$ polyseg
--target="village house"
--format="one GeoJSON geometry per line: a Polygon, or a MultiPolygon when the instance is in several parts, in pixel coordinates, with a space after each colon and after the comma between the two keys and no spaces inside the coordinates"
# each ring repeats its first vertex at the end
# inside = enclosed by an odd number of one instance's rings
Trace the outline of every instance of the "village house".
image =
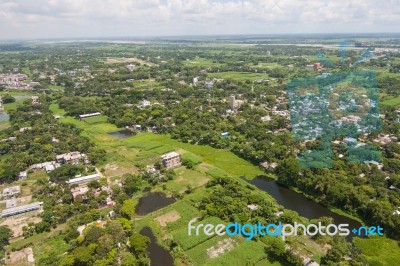
{"type": "Polygon", "coordinates": [[[229,99],[229,104],[231,109],[234,110],[239,108],[244,102],[243,100],[237,100],[235,97],[235,95],[231,95],[229,99]]]}
{"type": "Polygon", "coordinates": [[[260,163],[260,165],[264,170],[275,169],[278,165],[277,163],[273,162],[271,163],[267,161],[263,161],[265,162],[260,163]]]}
{"type": "Polygon", "coordinates": [[[60,164],[55,161],[48,161],[50,162],[45,162],[37,164],[32,165],[31,164],[30,169],[35,170],[39,170],[41,169],[46,171],[47,172],[53,171],[54,170],[59,167],[60,167],[60,164]]]}
{"type": "Polygon", "coordinates": [[[144,100],[143,100],[140,105],[139,107],[141,108],[145,108],[151,106],[151,105],[150,101],[144,100]]]}
{"type": "Polygon", "coordinates": [[[24,128],[20,128],[19,131],[21,133],[26,132],[24,131],[30,130],[33,128],[31,127],[22,127],[24,128]]]}
{"type": "Polygon", "coordinates": [[[40,104],[39,97],[37,96],[32,96],[31,100],[32,98],[32,104],[35,105],[40,104]]]}
{"type": "Polygon", "coordinates": [[[28,178],[27,177],[27,171],[21,171],[19,174],[18,178],[21,180],[28,178]]]}
{"type": "Polygon", "coordinates": [[[163,165],[167,168],[169,168],[180,165],[181,163],[180,155],[176,152],[171,152],[166,154],[165,154],[161,156],[162,161],[163,165]]]}
{"type": "Polygon", "coordinates": [[[3,199],[8,199],[16,197],[20,195],[21,191],[20,186],[14,186],[12,187],[4,188],[2,194],[3,199]]]}
{"type": "Polygon", "coordinates": [[[77,186],[79,187],[71,188],[71,191],[74,201],[78,195],[85,195],[89,190],[90,189],[86,186],[77,186]]]}
{"type": "Polygon", "coordinates": [[[71,164],[76,165],[82,162],[87,163],[87,158],[86,154],[81,153],[78,151],[68,153],[55,156],[58,163],[67,163],[71,164]]]}
{"type": "Polygon", "coordinates": [[[258,205],[254,204],[250,204],[246,206],[248,207],[247,208],[252,211],[258,210],[258,205]]]}
{"type": "Polygon", "coordinates": [[[130,64],[126,66],[128,70],[132,72],[133,71],[136,69],[136,65],[132,64],[130,64]]]}

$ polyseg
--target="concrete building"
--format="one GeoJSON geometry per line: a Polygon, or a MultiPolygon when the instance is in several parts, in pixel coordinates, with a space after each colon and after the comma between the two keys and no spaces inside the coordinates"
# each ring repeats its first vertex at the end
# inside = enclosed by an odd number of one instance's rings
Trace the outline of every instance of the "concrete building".
{"type": "Polygon", "coordinates": [[[134,71],[136,69],[136,65],[130,64],[126,66],[129,71],[134,71]]]}
{"type": "Polygon", "coordinates": [[[3,189],[2,197],[5,199],[8,199],[19,196],[21,192],[20,186],[12,186],[14,187],[10,187],[3,189]]]}
{"type": "Polygon", "coordinates": [[[140,105],[141,108],[145,108],[151,106],[151,103],[149,101],[145,100],[144,99],[140,105]]]}
{"type": "Polygon", "coordinates": [[[78,151],[68,153],[55,156],[58,163],[67,163],[76,165],[83,161],[86,161],[87,159],[87,158],[86,154],[81,153],[78,151]]]}
{"type": "Polygon", "coordinates": [[[100,176],[97,172],[96,174],[89,175],[87,176],[79,177],[71,179],[68,181],[67,182],[69,185],[85,183],[89,182],[93,180],[96,180],[100,178],[100,176]]]}
{"type": "Polygon", "coordinates": [[[165,154],[161,156],[163,165],[167,168],[169,168],[180,165],[181,163],[180,155],[176,152],[172,152],[165,154]]]}
{"type": "Polygon", "coordinates": [[[231,95],[229,101],[230,108],[233,110],[237,109],[245,102],[242,100],[236,100],[235,95],[231,95]]]}
{"type": "Polygon", "coordinates": [[[46,162],[32,165],[31,167],[30,165],[30,169],[34,170],[38,170],[41,169],[46,171],[47,172],[53,171],[54,170],[59,167],[60,167],[60,164],[55,161],[49,161],[51,162],[46,162]]]}
{"type": "Polygon", "coordinates": [[[76,187],[71,189],[71,193],[75,201],[75,198],[79,195],[85,195],[89,190],[90,189],[86,186],[81,186],[83,187],[76,187]]]}
{"type": "Polygon", "coordinates": [[[3,218],[13,216],[30,212],[40,210],[42,210],[43,206],[43,202],[37,202],[33,203],[21,206],[10,208],[6,209],[2,211],[1,216],[3,218]]]}
{"type": "Polygon", "coordinates": [[[32,96],[32,104],[37,105],[35,104],[40,104],[39,97],[37,96],[32,96]]]}

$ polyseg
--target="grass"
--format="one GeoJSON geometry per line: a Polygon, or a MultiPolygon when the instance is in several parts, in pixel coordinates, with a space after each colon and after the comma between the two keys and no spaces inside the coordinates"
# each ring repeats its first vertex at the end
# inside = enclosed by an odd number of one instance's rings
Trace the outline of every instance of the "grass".
{"type": "Polygon", "coordinates": [[[400,106],[400,97],[395,97],[397,98],[392,98],[381,102],[382,106],[383,105],[394,107],[400,106]]]}
{"type": "Polygon", "coordinates": [[[60,232],[65,229],[65,224],[61,224],[63,225],[59,225],[56,229],[51,230],[50,232],[46,232],[38,234],[35,234],[27,238],[16,241],[11,243],[7,246],[6,250],[8,251],[15,250],[19,250],[29,245],[34,246],[42,242],[46,239],[59,235],[60,232]]]}
{"type": "Polygon", "coordinates": [[[54,112],[53,113],[53,114],[64,115],[65,115],[66,111],[63,109],[61,109],[57,103],[52,103],[49,107],[50,111],[54,112]]]}
{"type": "Polygon", "coordinates": [[[35,256],[35,260],[40,263],[40,259],[42,259],[48,257],[58,257],[62,255],[69,250],[69,246],[64,240],[62,235],[47,239],[44,241],[34,245],[33,247],[33,251],[35,256]]]}
{"type": "Polygon", "coordinates": [[[195,165],[196,165],[202,162],[202,158],[190,152],[189,152],[186,151],[181,154],[182,159],[186,160],[190,162],[195,165]]]}
{"type": "MultiPolygon", "coordinates": [[[[210,260],[203,265],[219,265],[223,266],[224,265],[228,266],[235,265],[253,265],[256,263],[261,261],[266,258],[265,250],[265,246],[263,243],[254,241],[245,241],[236,247],[232,250],[215,259],[210,260]]],[[[273,264],[268,261],[263,261],[267,263],[261,265],[280,265],[275,263],[273,264]]]]}
{"type": "Polygon", "coordinates": [[[267,79],[269,78],[267,74],[259,73],[241,72],[237,72],[231,71],[233,72],[229,72],[209,73],[208,75],[209,77],[214,78],[231,79],[239,81],[247,81],[245,80],[255,81],[261,79],[267,79]]]}
{"type": "MultiPolygon", "coordinates": [[[[221,241],[225,239],[232,239],[235,241],[235,245],[237,245],[245,240],[241,237],[235,236],[237,237],[232,237],[226,235],[222,236],[215,236],[189,250],[185,251],[185,252],[189,257],[195,266],[196,265],[203,265],[205,264],[203,263],[207,261],[210,265],[220,265],[213,262],[218,258],[212,259],[210,259],[207,253],[207,249],[211,248],[215,246],[221,241]]],[[[230,265],[245,265],[237,261],[236,263],[230,265]]]]}
{"type": "MultiPolygon", "coordinates": [[[[192,231],[192,235],[190,237],[188,234],[188,228],[186,227],[174,234],[174,239],[179,242],[179,243],[183,249],[184,250],[188,250],[216,236],[216,235],[209,236],[205,234],[204,233],[204,232],[200,230],[199,235],[195,235],[195,230],[192,231]]],[[[224,222],[220,219],[216,217],[209,217],[204,220],[196,222],[192,225],[196,226],[200,224],[210,224],[215,225],[220,224],[224,224],[224,222]]],[[[200,227],[201,230],[204,227],[200,227]]]]}
{"type": "Polygon", "coordinates": [[[361,248],[362,252],[367,258],[370,265],[386,265],[391,266],[391,265],[395,266],[399,265],[400,257],[400,248],[396,241],[385,237],[370,237],[365,239],[355,238],[353,241],[356,247],[361,248]]]}
{"type": "Polygon", "coordinates": [[[204,185],[207,183],[208,179],[206,175],[200,172],[192,170],[186,169],[187,168],[183,166],[176,169],[175,168],[176,177],[172,180],[168,182],[167,182],[166,186],[169,191],[177,193],[181,193],[186,190],[187,186],[194,188],[204,185]]]}
{"type": "Polygon", "coordinates": [[[180,229],[183,228],[187,230],[186,226],[187,226],[188,222],[194,218],[200,216],[200,214],[198,210],[186,201],[185,200],[181,200],[174,203],[158,211],[157,216],[157,217],[172,211],[174,210],[178,212],[181,218],[178,220],[173,222],[167,223],[166,227],[165,227],[168,232],[171,233],[180,229]]]}
{"type": "Polygon", "coordinates": [[[102,115],[104,116],[99,116],[87,118],[83,120],[86,123],[90,125],[105,123],[107,122],[108,118],[109,117],[102,115]]]}
{"type": "Polygon", "coordinates": [[[172,147],[176,150],[183,149],[199,157],[204,162],[212,165],[220,169],[227,174],[233,176],[238,177],[245,176],[251,178],[264,174],[258,167],[253,165],[229,151],[217,149],[204,145],[195,145],[184,143],[171,139],[168,135],[164,135],[148,133],[144,133],[131,138],[126,139],[121,142],[129,144],[137,143],[136,146],[140,143],[148,143],[144,146],[150,145],[149,142],[154,144],[158,143],[162,145],[167,145],[172,147]]]}
{"type": "Polygon", "coordinates": [[[215,67],[222,66],[222,64],[214,62],[212,60],[201,58],[195,58],[197,59],[186,61],[185,60],[185,65],[192,66],[207,67],[215,67]]]}
{"type": "MultiPolygon", "coordinates": [[[[253,178],[264,173],[257,167],[229,151],[217,149],[204,145],[194,145],[177,141],[172,139],[167,135],[148,133],[144,133],[125,139],[120,139],[107,133],[121,130],[114,125],[109,123],[103,123],[89,124],[83,121],[80,121],[72,117],[64,116],[59,121],[63,123],[71,123],[84,130],[83,135],[88,137],[94,141],[100,148],[104,148],[108,153],[108,162],[118,162],[121,160],[126,163],[140,163],[147,165],[154,163],[159,159],[159,155],[174,150],[182,150],[182,153],[189,152],[195,156],[196,161],[201,161],[220,169],[219,175],[229,175],[235,177],[245,176],[249,178],[253,178]],[[125,156],[119,152],[123,147],[140,150],[135,156],[125,156]]],[[[57,105],[52,104],[50,108],[54,113],[63,114],[57,105]]]]}

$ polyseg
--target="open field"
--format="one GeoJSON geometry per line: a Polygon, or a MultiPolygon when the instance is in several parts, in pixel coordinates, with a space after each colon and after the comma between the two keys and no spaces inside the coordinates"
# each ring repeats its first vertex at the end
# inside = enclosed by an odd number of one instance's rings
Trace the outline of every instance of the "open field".
{"type": "MultiPolygon", "coordinates": [[[[108,123],[100,123],[89,125],[89,124],[71,117],[61,117],[60,121],[66,123],[72,123],[85,130],[82,134],[95,141],[98,146],[105,149],[108,153],[108,163],[114,163],[118,162],[117,164],[126,162],[133,163],[140,163],[146,165],[153,163],[158,159],[157,155],[161,155],[173,150],[183,150],[191,153],[193,155],[184,155],[191,157],[196,161],[201,161],[214,166],[229,175],[239,177],[244,176],[251,178],[263,174],[262,170],[243,159],[228,151],[213,148],[209,146],[201,145],[194,145],[177,141],[172,139],[167,135],[148,133],[142,133],[132,137],[121,139],[112,136],[107,133],[120,130],[115,125],[108,123]],[[120,153],[120,149],[126,149],[124,153],[120,153]]],[[[59,114],[62,112],[56,106],[52,106],[52,111],[59,114]]]]}
{"type": "Polygon", "coordinates": [[[103,116],[99,116],[91,117],[83,119],[84,122],[90,125],[104,123],[106,123],[108,118],[107,116],[101,115],[103,116]]]}
{"type": "Polygon", "coordinates": [[[189,185],[192,188],[196,188],[205,185],[209,180],[209,178],[204,174],[197,171],[186,169],[186,167],[182,166],[175,170],[176,176],[173,180],[169,181],[166,185],[168,190],[174,192],[179,193],[183,193],[189,185]]]}
{"type": "MultiPolygon", "coordinates": [[[[266,258],[265,251],[266,246],[263,243],[254,241],[244,241],[237,246],[220,256],[214,259],[210,260],[206,263],[201,265],[224,265],[228,266],[235,265],[252,265],[256,263],[261,261],[266,258]]],[[[279,264],[272,264],[266,259],[262,265],[281,265],[279,264]]]]}
{"type": "Polygon", "coordinates": [[[105,62],[105,63],[110,64],[114,64],[131,63],[138,63],[142,65],[154,66],[158,66],[156,64],[149,62],[146,61],[142,59],[136,58],[107,58],[105,62]]]}
{"type": "Polygon", "coordinates": [[[216,62],[208,59],[201,58],[197,58],[193,60],[189,60],[185,61],[185,65],[192,66],[197,66],[206,68],[211,67],[215,67],[222,66],[222,64],[216,62]]]}
{"type": "Polygon", "coordinates": [[[381,102],[382,105],[385,105],[395,107],[400,106],[400,97],[395,97],[397,98],[392,98],[381,102]]]}
{"type": "MultiPolygon", "coordinates": [[[[179,242],[181,246],[184,250],[188,250],[216,236],[208,236],[204,234],[201,234],[197,236],[196,237],[194,229],[192,232],[193,236],[189,237],[188,234],[188,230],[187,226],[182,227],[184,228],[174,234],[174,239],[179,242]]],[[[195,222],[193,225],[195,226],[199,224],[211,224],[215,225],[220,224],[225,224],[222,220],[216,217],[211,217],[205,219],[201,221],[195,222]]]]}
{"type": "Polygon", "coordinates": [[[41,242],[40,242],[33,246],[33,251],[35,256],[35,260],[38,262],[40,259],[47,258],[53,258],[58,257],[65,253],[67,250],[68,252],[69,245],[64,241],[63,236],[54,236],[56,237],[49,238],[41,242]]]}
{"type": "Polygon", "coordinates": [[[399,247],[398,243],[394,240],[385,237],[381,237],[371,237],[363,239],[355,238],[353,242],[354,242],[355,246],[361,249],[363,254],[366,256],[370,265],[382,265],[395,266],[399,265],[398,257],[399,251],[399,247]]]}
{"type": "MultiPolygon", "coordinates": [[[[220,265],[218,264],[213,264],[214,260],[222,256],[236,247],[242,242],[247,241],[240,237],[230,237],[226,235],[222,236],[215,236],[205,241],[186,251],[186,253],[190,258],[194,265],[203,265],[206,261],[214,265],[220,265]]],[[[238,260],[235,265],[243,265],[238,260]]]]}
{"type": "Polygon", "coordinates": [[[261,79],[267,79],[270,77],[266,74],[260,73],[240,72],[236,72],[232,71],[233,72],[226,72],[212,73],[208,73],[208,76],[214,78],[231,79],[239,81],[247,81],[245,80],[255,81],[261,79]]]}

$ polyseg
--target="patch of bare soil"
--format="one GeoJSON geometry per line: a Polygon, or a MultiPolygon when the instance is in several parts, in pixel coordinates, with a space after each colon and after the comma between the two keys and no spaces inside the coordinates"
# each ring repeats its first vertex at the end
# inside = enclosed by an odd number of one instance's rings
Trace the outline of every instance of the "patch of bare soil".
{"type": "Polygon", "coordinates": [[[232,239],[231,238],[227,238],[223,240],[218,242],[216,245],[207,249],[207,253],[210,259],[213,259],[222,255],[227,252],[231,250],[235,247],[236,242],[232,239]]]}
{"type": "Polygon", "coordinates": [[[165,227],[167,224],[168,223],[174,222],[180,219],[181,217],[177,211],[175,210],[172,211],[167,213],[156,218],[154,219],[158,221],[161,226],[165,227]]]}

